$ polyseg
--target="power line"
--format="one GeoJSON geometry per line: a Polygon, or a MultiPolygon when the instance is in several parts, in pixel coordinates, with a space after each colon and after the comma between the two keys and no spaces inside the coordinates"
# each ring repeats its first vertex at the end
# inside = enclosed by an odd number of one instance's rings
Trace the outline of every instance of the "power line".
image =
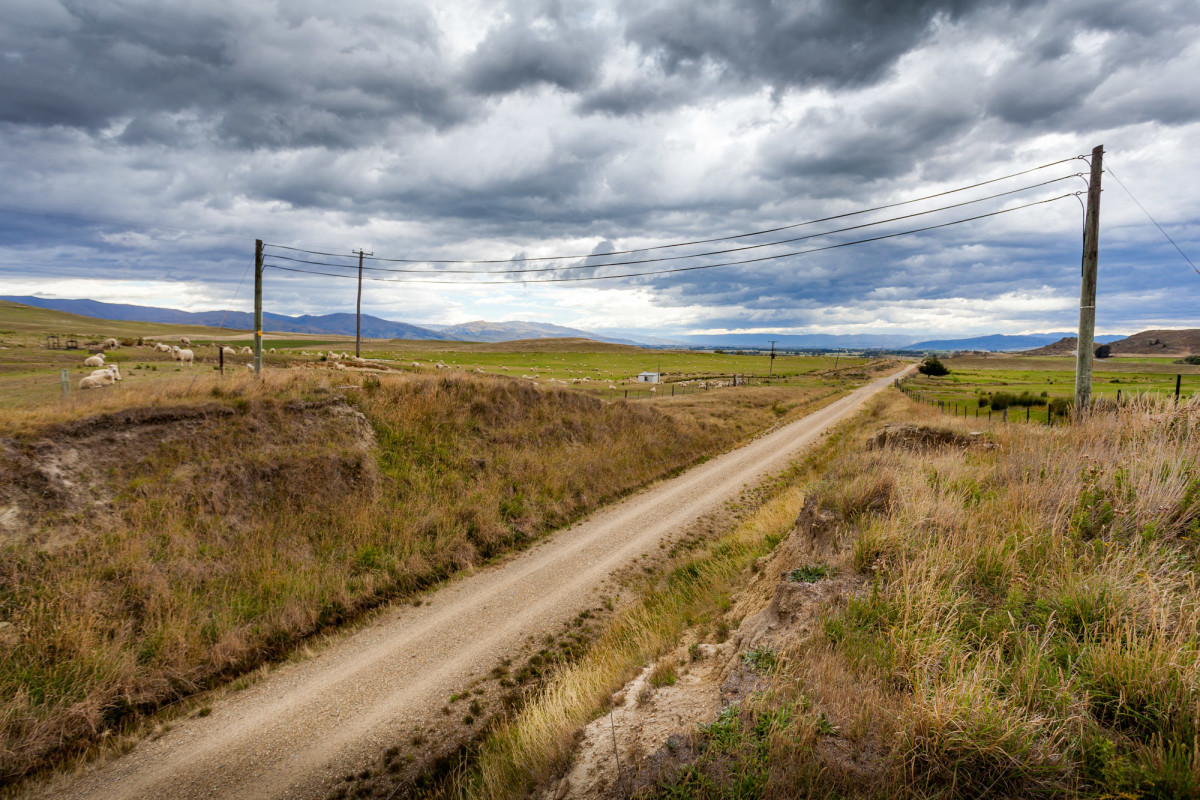
{"type": "MultiPolygon", "coordinates": [[[[923,201],[991,184],[1083,158],[1075,156],[973,184],[921,197],[852,212],[766,229],[728,236],[696,240],[597,254],[570,255],[503,259],[425,259],[372,257],[373,261],[400,263],[454,264],[486,264],[562,260],[572,260],[597,256],[620,255],[738,239],[782,231],[827,221],[845,218],[923,201]]],[[[265,246],[316,255],[339,256],[344,254],[306,249],[267,242],[265,246]]]]}
{"type": "MultiPolygon", "coordinates": [[[[1069,175],[1012,190],[933,209],[852,226],[780,240],[733,248],[683,255],[602,263],[552,267],[544,267],[504,270],[416,269],[357,266],[361,269],[379,272],[419,274],[511,274],[547,272],[662,262],[712,256],[776,246],[844,232],[866,228],[970,205],[1071,179],[1078,175],[1069,175]]],[[[290,262],[353,269],[355,265],[303,259],[279,254],[271,254],[272,258],[286,260],[290,262]]]]}
{"type": "Polygon", "coordinates": [[[1109,173],[1118,183],[1130,198],[1143,212],[1159,231],[1178,252],[1191,267],[1200,275],[1200,271],[1174,240],[1150,214],[1147,210],[1137,199],[1113,171],[1110,161],[1106,168],[1109,173]]]}
{"type": "MultiPolygon", "coordinates": [[[[453,280],[366,278],[378,282],[479,285],[491,285],[521,283],[539,283],[607,280],[665,274],[708,269],[767,261],[835,249],[943,228],[1000,215],[1075,196],[1075,192],[1001,210],[949,222],[811,249],[716,264],[690,266],[615,275],[521,279],[506,281],[477,281],[453,280]]],[[[351,275],[302,269],[275,264],[265,264],[269,268],[292,272],[340,278],[355,278],[351,275]]]]}

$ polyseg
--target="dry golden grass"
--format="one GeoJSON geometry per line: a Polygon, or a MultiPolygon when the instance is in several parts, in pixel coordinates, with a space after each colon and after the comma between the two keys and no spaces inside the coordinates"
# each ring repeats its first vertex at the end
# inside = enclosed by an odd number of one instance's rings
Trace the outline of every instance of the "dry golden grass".
{"type": "MultiPolygon", "coordinates": [[[[1200,792],[1200,594],[1195,575],[1200,555],[1200,405],[1138,398],[1118,413],[1101,413],[1061,428],[1016,425],[991,429],[998,449],[852,450],[835,463],[815,493],[857,537],[841,564],[869,579],[869,587],[840,611],[830,611],[820,635],[793,645],[764,706],[744,715],[739,736],[748,737],[764,713],[789,713],[795,728],[787,746],[740,751],[739,759],[762,757],[763,783],[743,796],[719,782],[686,797],[1196,797],[1200,792]],[[794,709],[812,701],[842,725],[813,738],[794,709]]],[[[910,418],[960,430],[968,425],[913,407],[910,418]]],[[[677,797],[668,781],[653,796],[677,797]]]]}
{"type": "Polygon", "coordinates": [[[718,453],[791,412],[786,407],[828,390],[763,389],[711,393],[674,404],[610,403],[572,390],[546,390],[518,380],[451,376],[370,376],[312,370],[268,373],[265,381],[204,376],[160,384],[129,406],[130,394],[104,396],[89,410],[110,412],[99,419],[68,408],[2,412],[0,422],[12,452],[34,459],[43,439],[80,451],[87,490],[101,505],[81,507],[21,489],[31,474],[18,458],[0,463],[3,478],[35,522],[32,534],[0,543],[0,765],[0,777],[8,781],[89,745],[161,705],[281,655],[301,639],[399,595],[412,592],[531,539],[639,486],[718,453]],[[159,413],[157,427],[139,427],[152,413],[159,413]]]}

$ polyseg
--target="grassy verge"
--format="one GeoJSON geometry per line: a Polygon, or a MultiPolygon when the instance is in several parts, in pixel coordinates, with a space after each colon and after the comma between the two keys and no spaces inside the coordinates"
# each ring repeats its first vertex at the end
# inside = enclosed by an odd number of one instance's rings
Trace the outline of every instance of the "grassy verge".
{"type": "Polygon", "coordinates": [[[524,543],[623,494],[720,452],[818,397],[820,392],[767,388],[715,393],[667,405],[608,403],[578,392],[540,389],[522,381],[456,376],[359,377],[321,371],[270,376],[265,383],[205,376],[146,395],[105,397],[106,417],[73,418],[69,409],[3,412],[0,431],[9,434],[0,468],[0,501],[18,509],[29,524],[20,536],[0,529],[0,781],[10,781],[121,730],[148,711],[281,655],[304,638],[524,543]],[[47,480],[64,463],[75,483],[70,491],[47,480]]]}
{"type": "MultiPolygon", "coordinates": [[[[681,556],[644,586],[637,599],[617,614],[606,626],[584,658],[568,666],[513,719],[498,726],[485,741],[473,766],[448,793],[470,800],[525,797],[530,789],[548,780],[562,768],[570,754],[576,732],[605,709],[615,691],[625,684],[639,669],[675,645],[686,628],[709,626],[715,639],[722,641],[729,631],[724,615],[748,565],[772,548],[792,526],[804,499],[803,481],[838,452],[850,430],[861,424],[862,417],[835,430],[804,460],[776,483],[778,494],[733,531],[690,554],[681,556]]],[[[878,402],[870,413],[878,414],[878,402]]]]}
{"type": "MultiPolygon", "coordinates": [[[[1071,427],[1015,426],[992,429],[997,448],[854,450],[835,462],[816,493],[855,535],[841,563],[869,580],[869,589],[827,616],[819,634],[794,644],[780,660],[772,692],[706,736],[707,754],[717,754],[727,741],[724,780],[687,783],[694,770],[665,782],[651,795],[659,797],[1000,797],[1188,798],[1200,795],[1200,591],[1196,579],[1200,546],[1200,403],[1173,405],[1143,398],[1117,413],[1096,415],[1071,427]],[[735,775],[755,774],[752,791],[740,792],[735,775]]],[[[967,425],[914,408],[913,416],[946,427],[967,425]]]]}

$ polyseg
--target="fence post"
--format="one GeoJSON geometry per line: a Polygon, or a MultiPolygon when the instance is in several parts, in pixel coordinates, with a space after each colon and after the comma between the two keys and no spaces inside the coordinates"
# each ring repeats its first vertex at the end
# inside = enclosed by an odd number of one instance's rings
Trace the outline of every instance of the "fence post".
{"type": "Polygon", "coordinates": [[[1008,409],[1007,407],[1003,409],[1002,410],[1002,422],[1007,422],[1008,420],[1008,409]]]}
{"type": "Polygon", "coordinates": [[[223,376],[224,358],[224,345],[218,345],[219,367],[219,373],[223,376]]]}
{"type": "Polygon", "coordinates": [[[1181,388],[1181,374],[1177,374],[1176,378],[1175,397],[1175,403],[1177,406],[1180,398],[1181,388]]]}
{"type": "Polygon", "coordinates": [[[625,390],[624,391],[624,399],[628,399],[628,389],[627,389],[625,390]]]}
{"type": "Polygon", "coordinates": [[[61,369],[60,377],[63,399],[68,399],[70,392],[69,369],[61,369]]]}
{"type": "Polygon", "coordinates": [[[1030,419],[1031,406],[1026,406],[1027,413],[1026,414],[1026,421],[1028,422],[1030,419]]]}

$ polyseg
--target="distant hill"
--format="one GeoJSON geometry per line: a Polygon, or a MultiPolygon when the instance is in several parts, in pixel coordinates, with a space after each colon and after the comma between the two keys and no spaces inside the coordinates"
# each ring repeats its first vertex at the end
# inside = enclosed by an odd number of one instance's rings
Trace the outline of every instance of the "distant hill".
{"type": "Polygon", "coordinates": [[[712,335],[682,335],[671,338],[695,346],[704,346],[736,349],[741,348],[764,349],[769,348],[773,339],[777,349],[897,349],[911,341],[913,336],[886,334],[856,334],[848,335],[826,334],[716,334],[712,335]]]}
{"type": "Polygon", "coordinates": [[[1149,330],[1140,332],[1112,343],[1112,351],[1114,355],[1182,356],[1200,353],[1200,329],[1187,329],[1185,330],[1149,330]]]}
{"type": "MultiPolygon", "coordinates": [[[[970,351],[1005,352],[1026,350],[1030,348],[1039,348],[1054,345],[1072,334],[1064,332],[1021,335],[1011,335],[997,334],[978,337],[959,339],[929,340],[909,345],[899,349],[917,351],[970,351]]],[[[1098,336],[1095,340],[1099,343],[1111,342],[1123,338],[1119,336],[1098,336]]]]}
{"type": "MultiPolygon", "coordinates": [[[[84,316],[113,320],[212,326],[222,325],[224,329],[253,330],[253,316],[250,312],[222,311],[188,312],[175,309],[108,303],[90,300],[51,299],[28,296],[7,296],[0,299],[84,316]]],[[[264,329],[279,332],[355,335],[355,316],[351,314],[307,315],[297,317],[268,313],[263,314],[264,329]]],[[[369,338],[397,338],[421,340],[439,340],[449,338],[428,329],[400,322],[394,322],[363,314],[362,321],[362,334],[369,338]]]]}
{"type": "Polygon", "coordinates": [[[501,342],[519,340],[553,338],[569,338],[584,339],[630,345],[637,345],[633,341],[606,337],[590,332],[551,324],[526,321],[492,322],[479,320],[450,326],[437,326],[439,333],[445,338],[466,341],[491,342],[501,342]]]}
{"type": "MultiPolygon", "coordinates": [[[[1110,343],[1113,355],[1159,356],[1176,357],[1200,353],[1200,329],[1188,329],[1186,330],[1148,330],[1126,337],[1097,337],[1097,343],[1110,343]]],[[[1068,336],[1050,345],[1024,352],[1028,355],[1069,355],[1075,352],[1077,345],[1077,336],[1068,336]]]]}

